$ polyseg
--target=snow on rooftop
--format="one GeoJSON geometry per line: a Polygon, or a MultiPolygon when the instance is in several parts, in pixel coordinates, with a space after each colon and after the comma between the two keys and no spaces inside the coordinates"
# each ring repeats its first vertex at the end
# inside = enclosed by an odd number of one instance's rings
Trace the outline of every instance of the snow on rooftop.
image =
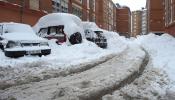
{"type": "Polygon", "coordinates": [[[5,23],[0,23],[0,25],[3,25],[3,33],[2,37],[9,40],[44,40],[44,39],[37,36],[31,27],[32,26],[30,26],[26,24],[16,23],[12,22],[8,23],[3,22],[5,23]]]}

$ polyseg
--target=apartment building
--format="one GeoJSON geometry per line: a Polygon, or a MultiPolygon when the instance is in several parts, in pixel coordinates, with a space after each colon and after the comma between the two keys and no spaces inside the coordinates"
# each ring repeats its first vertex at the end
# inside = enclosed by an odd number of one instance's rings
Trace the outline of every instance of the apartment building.
{"type": "Polygon", "coordinates": [[[170,33],[171,35],[175,36],[175,0],[164,0],[165,8],[165,13],[164,11],[165,17],[165,28],[166,32],[170,33]]]}
{"type": "Polygon", "coordinates": [[[118,4],[115,6],[117,7],[116,10],[116,29],[119,34],[123,36],[130,37],[131,31],[131,12],[129,8],[125,6],[121,6],[118,4]]]}
{"type": "Polygon", "coordinates": [[[137,11],[133,11],[132,14],[132,22],[131,35],[132,37],[136,37],[137,35],[141,35],[142,31],[142,11],[138,10],[137,11]]]}
{"type": "Polygon", "coordinates": [[[114,31],[116,30],[116,7],[112,0],[0,0],[1,5],[0,6],[1,7],[0,11],[2,11],[3,12],[0,18],[0,21],[9,21],[25,23],[32,25],[34,25],[37,21],[39,18],[48,13],[57,12],[71,13],[79,17],[84,21],[87,21],[96,22],[98,26],[102,28],[107,30],[114,31]],[[16,11],[13,10],[14,6],[16,7],[16,11]],[[16,16],[14,19],[12,16],[16,16]],[[5,13],[8,12],[9,9],[9,13],[5,13]],[[11,16],[8,15],[13,15],[11,16]]]}
{"type": "Polygon", "coordinates": [[[164,14],[165,12],[164,3],[163,1],[165,0],[147,0],[147,5],[148,21],[148,32],[154,32],[158,33],[165,32],[165,21],[164,14]]]}
{"type": "Polygon", "coordinates": [[[143,8],[142,9],[142,23],[141,27],[142,25],[142,30],[141,35],[143,35],[148,34],[147,25],[147,9],[143,8]]]}

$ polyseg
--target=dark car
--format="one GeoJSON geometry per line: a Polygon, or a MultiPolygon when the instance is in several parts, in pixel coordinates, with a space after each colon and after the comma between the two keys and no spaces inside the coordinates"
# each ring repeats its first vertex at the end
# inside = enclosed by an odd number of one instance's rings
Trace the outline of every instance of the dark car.
{"type": "Polygon", "coordinates": [[[51,50],[47,41],[48,40],[46,40],[42,38],[37,36],[33,30],[29,25],[16,23],[0,23],[0,48],[4,51],[5,55],[5,56],[10,57],[20,57],[26,55],[37,55],[41,56],[43,55],[47,55],[51,53],[51,50]]]}
{"type": "Polygon", "coordinates": [[[92,29],[86,29],[85,32],[85,36],[87,40],[93,42],[99,46],[99,47],[103,48],[107,48],[107,40],[103,34],[103,31],[96,29],[94,29],[90,28],[92,29]]]}

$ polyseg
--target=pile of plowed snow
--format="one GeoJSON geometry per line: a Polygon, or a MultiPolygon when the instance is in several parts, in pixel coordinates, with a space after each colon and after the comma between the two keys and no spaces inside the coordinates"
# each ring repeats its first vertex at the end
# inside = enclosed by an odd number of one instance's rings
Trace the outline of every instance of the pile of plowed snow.
{"type": "Polygon", "coordinates": [[[139,44],[148,51],[149,54],[151,58],[153,65],[154,68],[160,69],[160,70],[165,72],[166,75],[167,73],[169,80],[170,78],[171,83],[167,84],[168,85],[168,89],[166,91],[166,95],[168,96],[168,100],[173,100],[175,99],[175,95],[173,95],[175,92],[175,66],[174,68],[175,62],[175,38],[167,34],[163,34],[162,36],[158,36],[153,34],[148,34],[150,35],[141,36],[137,37],[137,38],[134,42],[138,43],[139,44]]]}

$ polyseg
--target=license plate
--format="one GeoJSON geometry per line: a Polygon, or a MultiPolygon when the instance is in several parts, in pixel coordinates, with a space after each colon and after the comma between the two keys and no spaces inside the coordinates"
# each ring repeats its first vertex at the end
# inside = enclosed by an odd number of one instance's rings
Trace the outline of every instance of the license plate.
{"type": "Polygon", "coordinates": [[[27,51],[27,54],[37,54],[41,53],[41,50],[35,50],[31,51],[27,51]]]}

